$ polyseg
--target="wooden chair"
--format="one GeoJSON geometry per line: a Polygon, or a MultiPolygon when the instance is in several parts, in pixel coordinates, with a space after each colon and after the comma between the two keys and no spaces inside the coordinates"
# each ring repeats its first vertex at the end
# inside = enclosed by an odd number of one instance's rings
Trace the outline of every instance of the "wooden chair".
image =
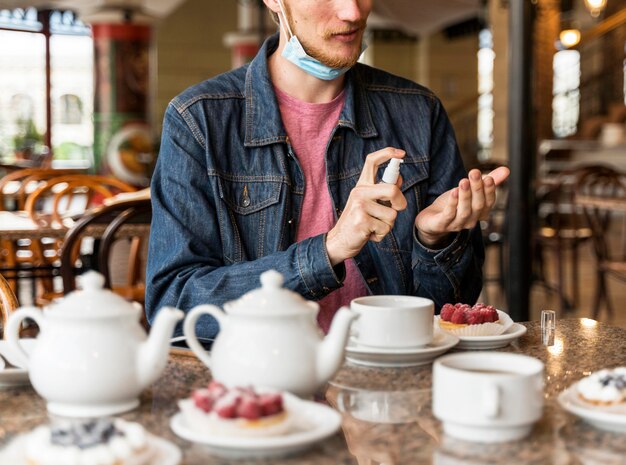
{"type": "MultiPolygon", "coordinates": [[[[71,169],[60,170],[56,169],[28,168],[14,171],[0,179],[0,210],[4,210],[8,205],[7,199],[13,202],[11,209],[23,210],[28,195],[39,186],[46,183],[50,179],[62,175],[70,175],[80,173],[81,170],[71,169]]],[[[19,269],[30,269],[43,266],[45,262],[38,253],[39,245],[27,239],[11,240],[0,238],[0,269],[6,270],[5,277],[17,295],[19,284],[19,269]]]]}
{"type": "Polygon", "coordinates": [[[588,168],[584,167],[575,170],[562,172],[548,182],[541,183],[536,190],[537,214],[537,227],[535,231],[535,262],[538,268],[536,272],[538,281],[558,295],[560,308],[563,312],[572,310],[577,306],[579,299],[579,289],[578,250],[580,245],[591,238],[592,232],[581,210],[574,202],[575,184],[576,178],[588,168]],[[545,252],[553,253],[557,273],[556,284],[552,285],[544,274],[545,252]],[[568,254],[571,258],[571,271],[570,276],[571,298],[566,290],[566,278],[565,259],[568,254]]]}
{"type": "MultiPolygon", "coordinates": [[[[27,197],[24,208],[33,221],[37,222],[48,221],[51,225],[61,227],[69,227],[73,222],[71,215],[80,215],[85,211],[96,206],[105,199],[110,198],[121,192],[133,192],[137,189],[113,177],[93,175],[80,175],[72,174],[53,178],[41,185],[27,197]]],[[[60,266],[60,252],[63,240],[44,238],[33,244],[33,250],[42,266],[60,266]]],[[[42,305],[47,303],[58,294],[54,289],[52,278],[40,280],[43,290],[37,298],[37,303],[42,305]]]]}
{"type": "Polygon", "coordinates": [[[114,204],[97,208],[80,218],[66,234],[61,252],[61,274],[63,281],[63,293],[67,294],[76,288],[75,278],[77,273],[85,271],[86,267],[77,257],[76,248],[80,241],[88,232],[90,227],[105,227],[98,249],[98,260],[91,264],[92,268],[102,273],[105,278],[105,287],[109,288],[126,299],[139,302],[143,304],[145,300],[144,265],[141,255],[142,247],[146,240],[151,218],[151,203],[149,199],[145,199],[114,204]],[[110,273],[113,244],[119,240],[127,240],[131,241],[127,267],[127,279],[123,285],[113,285],[113,280],[110,273]]]}
{"type": "Polygon", "coordinates": [[[605,304],[609,318],[613,317],[614,313],[607,287],[607,277],[612,277],[626,283],[626,175],[606,166],[596,166],[589,169],[578,177],[576,185],[576,201],[582,208],[592,231],[592,238],[593,248],[597,264],[596,269],[596,287],[593,308],[593,318],[597,319],[602,309],[602,304],[605,304]]]}
{"type": "Polygon", "coordinates": [[[11,287],[5,278],[0,274],[0,329],[3,333],[10,314],[18,308],[18,301],[11,287]]]}

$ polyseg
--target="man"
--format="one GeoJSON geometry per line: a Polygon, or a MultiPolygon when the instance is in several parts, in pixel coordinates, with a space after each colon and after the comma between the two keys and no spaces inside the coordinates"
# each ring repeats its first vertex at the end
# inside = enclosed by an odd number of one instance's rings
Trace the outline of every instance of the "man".
{"type": "MultiPolygon", "coordinates": [[[[285,276],[285,286],[312,300],[320,300],[319,325],[326,331],[337,308],[365,294],[413,294],[434,299],[437,308],[447,302],[474,302],[481,290],[484,253],[477,221],[488,213],[495,200],[495,186],[508,176],[507,168],[500,168],[483,179],[476,169],[466,179],[450,123],[438,99],[430,91],[405,79],[356,63],[362,51],[362,38],[372,0],[263,0],[280,21],[280,35],[269,38],[251,64],[194,86],[173,100],[166,111],[161,150],[152,184],[153,216],[148,265],[147,313],[150,321],[161,306],[172,305],[187,311],[201,303],[224,304],[259,286],[259,273],[274,268],[285,276]],[[379,174],[391,157],[403,159],[397,184],[378,183],[379,174]]],[[[197,334],[210,339],[219,331],[216,322],[208,318],[200,323],[197,334]]]]}

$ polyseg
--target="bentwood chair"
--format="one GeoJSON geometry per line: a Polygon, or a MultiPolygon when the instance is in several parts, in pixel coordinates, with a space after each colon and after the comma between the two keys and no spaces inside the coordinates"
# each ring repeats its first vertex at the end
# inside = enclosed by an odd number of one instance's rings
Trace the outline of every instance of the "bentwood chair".
{"type": "Polygon", "coordinates": [[[0,274],[0,335],[4,334],[4,328],[6,327],[6,323],[11,313],[17,309],[18,305],[17,299],[11,287],[5,278],[0,274]]]}
{"type": "Polygon", "coordinates": [[[574,202],[575,185],[576,177],[587,171],[587,166],[573,170],[561,172],[548,181],[541,182],[536,191],[537,211],[537,228],[535,232],[535,248],[538,280],[547,288],[556,292],[561,311],[569,311],[576,307],[579,301],[579,282],[578,255],[580,246],[591,238],[592,232],[581,210],[574,202]],[[545,271],[546,253],[552,254],[556,270],[556,281],[555,286],[548,282],[545,271]],[[568,254],[571,258],[569,286],[572,292],[568,297],[566,274],[566,261],[568,254]]]}
{"type": "Polygon", "coordinates": [[[82,216],[66,234],[61,252],[61,274],[63,281],[63,293],[67,294],[76,288],[75,278],[77,274],[85,271],[88,267],[99,271],[105,277],[105,286],[128,300],[144,303],[145,298],[144,263],[142,256],[143,246],[148,235],[151,218],[151,203],[149,199],[122,202],[99,207],[82,216]],[[104,227],[99,246],[97,260],[88,265],[82,262],[80,255],[76,253],[76,248],[83,237],[89,233],[89,228],[104,227]],[[121,240],[130,241],[130,250],[126,262],[126,279],[120,283],[117,276],[112,276],[112,269],[113,245],[121,240]]]}
{"type": "Polygon", "coordinates": [[[626,175],[606,166],[594,166],[578,177],[576,189],[576,201],[583,209],[592,232],[592,238],[593,248],[596,260],[596,287],[594,295],[593,312],[593,318],[597,319],[602,309],[603,303],[606,307],[609,318],[613,318],[614,312],[610,296],[608,291],[607,278],[612,277],[626,283],[626,175]]]}
{"type": "MultiPolygon", "coordinates": [[[[53,169],[30,168],[13,171],[0,179],[0,210],[23,210],[27,196],[50,179],[58,176],[76,174],[80,170],[72,169],[61,170],[53,169]]],[[[26,238],[14,240],[5,239],[0,237],[0,268],[5,273],[5,277],[16,294],[19,292],[19,282],[25,275],[32,279],[32,270],[39,267],[41,269],[45,262],[38,253],[39,245],[31,240],[26,238]]]]}
{"type": "MultiPolygon", "coordinates": [[[[137,191],[134,187],[112,177],[93,175],[80,175],[72,174],[53,178],[41,185],[27,197],[24,207],[31,219],[36,222],[46,221],[50,224],[57,227],[69,227],[73,222],[72,215],[80,215],[89,209],[99,205],[102,201],[122,192],[126,193],[137,191]]],[[[58,240],[43,238],[32,245],[39,262],[45,266],[53,266],[58,267],[60,263],[60,252],[63,240],[58,240]]],[[[38,303],[42,304],[46,303],[57,294],[54,289],[52,279],[41,279],[43,292],[38,298],[38,303]]]]}

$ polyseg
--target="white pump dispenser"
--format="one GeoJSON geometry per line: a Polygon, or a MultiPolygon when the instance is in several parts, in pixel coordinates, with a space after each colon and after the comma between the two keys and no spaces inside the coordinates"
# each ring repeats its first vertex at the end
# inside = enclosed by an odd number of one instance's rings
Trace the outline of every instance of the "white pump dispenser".
{"type": "MultiPolygon", "coordinates": [[[[395,184],[398,180],[400,169],[400,164],[403,163],[403,159],[397,158],[391,158],[388,165],[385,170],[382,177],[381,183],[391,184],[395,184]]],[[[380,204],[391,208],[391,202],[387,200],[378,200],[379,205],[380,204]]]]}

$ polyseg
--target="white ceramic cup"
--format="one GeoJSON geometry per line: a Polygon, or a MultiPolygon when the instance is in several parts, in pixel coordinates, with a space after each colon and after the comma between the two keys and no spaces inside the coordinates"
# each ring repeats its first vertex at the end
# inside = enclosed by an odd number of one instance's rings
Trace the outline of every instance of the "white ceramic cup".
{"type": "Polygon", "coordinates": [[[352,323],[352,333],[358,343],[367,346],[390,349],[426,346],[433,338],[434,302],[428,299],[412,296],[379,295],[362,297],[352,300],[350,308],[359,315],[358,319],[352,323]]]}
{"type": "Polygon", "coordinates": [[[520,439],[529,434],[534,423],[541,418],[543,408],[544,364],[539,360],[525,355],[497,352],[475,352],[448,355],[437,359],[433,366],[432,406],[434,416],[442,421],[444,431],[447,435],[463,440],[488,443],[510,441],[520,439]]]}

